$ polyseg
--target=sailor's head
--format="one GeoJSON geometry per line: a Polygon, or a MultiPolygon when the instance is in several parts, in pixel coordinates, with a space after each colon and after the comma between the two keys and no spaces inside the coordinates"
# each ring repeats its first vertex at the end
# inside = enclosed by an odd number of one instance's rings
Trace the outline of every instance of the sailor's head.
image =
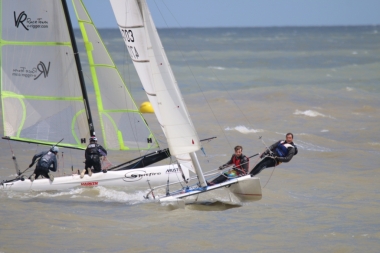
{"type": "Polygon", "coordinates": [[[240,145],[237,146],[233,149],[235,150],[235,154],[238,158],[239,157],[242,155],[242,150],[243,150],[242,146],[238,146],[240,145]]]}
{"type": "Polygon", "coordinates": [[[90,143],[96,143],[97,141],[97,137],[93,136],[91,136],[90,139],[90,143]]]}
{"type": "Polygon", "coordinates": [[[57,154],[59,150],[60,149],[56,146],[52,146],[50,150],[52,152],[55,154],[57,154]]]}
{"type": "Polygon", "coordinates": [[[286,136],[286,142],[289,143],[293,142],[293,134],[291,133],[287,133],[286,136]]]}

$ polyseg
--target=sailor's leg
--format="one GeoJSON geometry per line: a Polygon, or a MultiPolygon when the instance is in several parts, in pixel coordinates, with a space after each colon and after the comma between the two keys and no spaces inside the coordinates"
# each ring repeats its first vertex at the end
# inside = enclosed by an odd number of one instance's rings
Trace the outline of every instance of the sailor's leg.
{"type": "Polygon", "coordinates": [[[45,171],[40,174],[45,178],[49,178],[49,176],[48,172],[45,171]]]}
{"type": "MultiPolygon", "coordinates": [[[[93,166],[88,166],[87,169],[87,173],[91,178],[92,174],[92,170],[91,167],[93,166]]],[[[93,165],[94,165],[94,163],[90,164],[93,165]]]]}
{"type": "Polygon", "coordinates": [[[101,172],[101,164],[99,163],[95,163],[93,164],[94,172],[95,173],[101,172]]]}
{"type": "Polygon", "coordinates": [[[44,175],[47,175],[46,169],[42,167],[39,167],[37,166],[34,172],[35,176],[35,177],[33,178],[38,179],[38,177],[42,175],[44,177],[49,177],[44,175]]]}
{"type": "Polygon", "coordinates": [[[83,178],[87,171],[91,166],[91,163],[90,165],[89,161],[86,160],[85,163],[85,168],[81,171],[80,176],[80,178],[83,178]]]}
{"type": "Polygon", "coordinates": [[[251,170],[250,175],[253,176],[258,174],[264,169],[270,167],[274,167],[276,163],[274,159],[270,157],[266,157],[262,160],[251,170]]]}
{"type": "Polygon", "coordinates": [[[210,182],[208,182],[208,185],[212,185],[221,183],[227,180],[228,179],[228,175],[224,174],[223,174],[219,176],[210,182]]]}

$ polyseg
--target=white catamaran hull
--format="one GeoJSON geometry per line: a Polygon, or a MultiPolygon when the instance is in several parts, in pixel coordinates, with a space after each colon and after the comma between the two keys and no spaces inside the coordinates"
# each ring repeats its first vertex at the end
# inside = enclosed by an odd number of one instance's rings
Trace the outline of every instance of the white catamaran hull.
{"type": "MultiPolygon", "coordinates": [[[[169,179],[170,183],[181,181],[183,181],[183,179],[181,171],[176,164],[172,165],[168,165],[118,171],[109,171],[106,173],[93,173],[91,177],[86,174],[81,180],[80,175],[75,174],[70,176],[56,177],[52,183],[49,179],[37,179],[32,182],[28,179],[4,183],[0,186],[3,190],[22,191],[40,191],[61,190],[65,190],[79,187],[83,188],[99,186],[126,187],[133,187],[133,189],[141,187],[145,189],[148,187],[152,187],[166,184],[169,179]]],[[[182,169],[184,177],[188,180],[189,176],[189,171],[183,168],[182,169]]]]}
{"type": "Polygon", "coordinates": [[[186,189],[170,196],[160,198],[159,201],[163,203],[169,203],[177,205],[176,203],[181,202],[181,199],[214,190],[219,189],[224,187],[228,187],[228,190],[240,200],[241,202],[254,201],[260,200],[262,197],[262,192],[260,180],[258,177],[252,177],[249,175],[238,178],[229,180],[225,182],[218,184],[214,186],[209,186],[202,188],[186,189]]]}

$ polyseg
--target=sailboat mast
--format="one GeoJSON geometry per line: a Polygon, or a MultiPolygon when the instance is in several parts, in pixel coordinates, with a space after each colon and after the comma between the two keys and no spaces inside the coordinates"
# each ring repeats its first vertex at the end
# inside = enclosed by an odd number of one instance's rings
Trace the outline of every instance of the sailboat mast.
{"type": "Polygon", "coordinates": [[[90,134],[91,136],[95,136],[95,132],[91,113],[90,108],[87,92],[81,67],[81,63],[80,61],[79,54],[75,38],[71,21],[70,16],[67,5],[66,0],[61,0],[68,28],[72,46],[73,47],[74,55],[78,72],[81,88],[84,101],[84,104],[86,112],[88,123],[90,134]]]}
{"type": "Polygon", "coordinates": [[[189,153],[190,156],[195,169],[195,171],[197,175],[199,182],[202,187],[206,187],[207,185],[206,181],[203,174],[202,170],[197,157],[195,152],[191,152],[193,153],[189,153]]]}

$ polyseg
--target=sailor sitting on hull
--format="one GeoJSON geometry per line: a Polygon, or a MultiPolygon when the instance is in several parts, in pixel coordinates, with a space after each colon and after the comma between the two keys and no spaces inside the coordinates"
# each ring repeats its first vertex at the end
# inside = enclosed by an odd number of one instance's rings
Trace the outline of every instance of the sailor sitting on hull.
{"type": "Polygon", "coordinates": [[[250,171],[250,175],[253,176],[258,174],[265,168],[277,166],[283,162],[288,162],[299,152],[296,146],[293,142],[293,133],[287,133],[285,141],[280,140],[272,145],[264,152],[260,156],[260,158],[264,158],[250,171]]]}
{"type": "Polygon", "coordinates": [[[36,167],[33,174],[29,178],[32,182],[41,175],[46,178],[49,178],[51,182],[52,181],[54,180],[54,176],[48,171],[50,170],[54,172],[57,170],[57,161],[56,156],[59,150],[58,147],[54,146],[48,151],[44,151],[33,156],[32,162],[29,166],[30,169],[34,164],[37,159],[40,158],[37,163],[36,167]]]}
{"type": "MultiPolygon", "coordinates": [[[[80,178],[83,178],[85,174],[87,174],[91,177],[92,173],[91,167],[95,168],[94,169],[94,173],[97,173],[101,171],[101,162],[100,157],[102,156],[106,156],[107,152],[101,145],[97,144],[97,139],[95,136],[91,136],[93,137],[90,137],[90,143],[85,151],[85,159],[86,157],[85,164],[85,168],[81,173],[80,178]]],[[[102,171],[105,172],[107,171],[102,171]]]]}
{"type": "Polygon", "coordinates": [[[235,166],[227,172],[224,173],[210,182],[207,182],[207,185],[210,186],[221,183],[231,178],[242,176],[247,174],[249,166],[249,158],[242,154],[242,150],[243,150],[242,146],[237,146],[233,149],[235,149],[235,154],[233,154],[230,160],[225,164],[219,167],[220,171],[226,168],[231,165],[235,166]]]}

